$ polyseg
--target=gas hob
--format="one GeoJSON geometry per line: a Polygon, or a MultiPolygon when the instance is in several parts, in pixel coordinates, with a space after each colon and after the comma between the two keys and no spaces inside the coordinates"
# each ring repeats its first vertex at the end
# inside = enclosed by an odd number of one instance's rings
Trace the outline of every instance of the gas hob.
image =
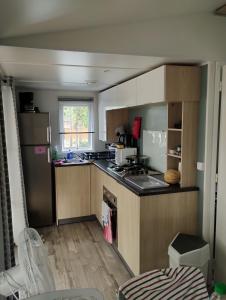
{"type": "Polygon", "coordinates": [[[110,167],[108,167],[108,170],[117,175],[121,177],[124,177],[132,175],[155,175],[162,174],[159,172],[150,170],[142,165],[130,165],[120,166],[114,165],[110,167]]]}

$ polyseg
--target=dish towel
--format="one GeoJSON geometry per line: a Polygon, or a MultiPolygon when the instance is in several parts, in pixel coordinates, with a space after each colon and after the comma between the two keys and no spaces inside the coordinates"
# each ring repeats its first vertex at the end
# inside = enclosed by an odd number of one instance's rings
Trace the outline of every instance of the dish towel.
{"type": "Polygon", "coordinates": [[[110,207],[109,207],[105,201],[102,201],[102,214],[103,230],[103,234],[106,241],[112,244],[113,239],[112,236],[112,230],[111,221],[112,211],[110,207]]]}
{"type": "Polygon", "coordinates": [[[204,277],[200,270],[194,267],[189,267],[185,267],[169,268],[166,269],[154,270],[135,277],[128,281],[119,288],[119,299],[122,300],[126,299],[133,300],[149,300],[153,299],[158,300],[182,300],[184,299],[189,300],[193,299],[198,300],[205,300],[209,299],[204,277]]]}

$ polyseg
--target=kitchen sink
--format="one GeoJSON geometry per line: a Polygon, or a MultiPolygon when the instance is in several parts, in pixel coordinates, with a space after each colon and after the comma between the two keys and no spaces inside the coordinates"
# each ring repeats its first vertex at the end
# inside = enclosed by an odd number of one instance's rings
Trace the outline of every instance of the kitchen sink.
{"type": "Polygon", "coordinates": [[[61,161],[62,166],[63,165],[74,165],[87,164],[88,162],[89,161],[85,160],[79,158],[75,158],[77,159],[73,159],[67,160],[68,159],[61,161]]]}
{"type": "Polygon", "coordinates": [[[158,188],[165,188],[169,186],[167,183],[152,176],[146,175],[135,175],[131,176],[126,176],[125,179],[126,181],[143,190],[147,189],[158,188]]]}

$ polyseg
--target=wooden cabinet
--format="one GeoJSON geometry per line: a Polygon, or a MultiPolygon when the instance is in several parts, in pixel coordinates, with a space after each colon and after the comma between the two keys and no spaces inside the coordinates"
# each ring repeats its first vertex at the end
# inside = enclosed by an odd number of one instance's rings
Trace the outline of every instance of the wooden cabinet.
{"type": "Polygon", "coordinates": [[[118,250],[134,274],[137,275],[155,269],[164,268],[168,266],[169,259],[168,256],[168,246],[177,233],[181,232],[189,234],[197,234],[197,192],[176,193],[139,197],[120,185],[118,197],[118,250]]]}
{"type": "Polygon", "coordinates": [[[122,108],[124,109],[120,109],[108,110],[106,112],[106,122],[107,126],[106,137],[106,141],[110,143],[117,142],[118,142],[118,138],[115,132],[116,128],[123,126],[126,128],[127,126],[128,128],[129,116],[129,110],[126,108],[122,108]]]}
{"type": "Polygon", "coordinates": [[[199,101],[200,95],[200,77],[201,79],[200,67],[196,66],[188,66],[168,65],[164,65],[149,72],[137,77],[137,105],[141,105],[150,103],[163,102],[188,102],[199,101]]]}
{"type": "Polygon", "coordinates": [[[139,254],[140,260],[140,273],[155,269],[168,267],[169,263],[168,250],[168,246],[177,233],[180,232],[187,234],[197,234],[197,191],[188,192],[165,194],[142,197],[140,199],[140,250],[139,254]]]}
{"type": "Polygon", "coordinates": [[[105,174],[98,168],[96,166],[92,165],[91,168],[91,214],[96,216],[101,225],[102,221],[102,204],[103,194],[104,178],[105,174]]]}
{"type": "Polygon", "coordinates": [[[55,170],[56,192],[56,213],[57,223],[61,220],[91,215],[90,206],[90,165],[85,165],[83,166],[72,166],[56,167],[55,170]]]}
{"type": "Polygon", "coordinates": [[[118,219],[118,249],[120,253],[134,274],[140,274],[140,206],[141,202],[140,201],[140,197],[137,196],[124,187],[119,185],[118,188],[118,199],[117,203],[118,203],[117,207],[118,219]]]}
{"type": "Polygon", "coordinates": [[[118,250],[133,273],[137,275],[147,271],[168,266],[168,246],[176,234],[179,232],[190,234],[195,234],[197,229],[197,191],[189,192],[175,193],[140,197],[135,194],[119,183],[114,179],[95,166],[92,166],[91,171],[91,213],[96,215],[101,224],[101,217],[103,190],[103,185],[113,194],[117,197],[117,213],[118,235],[118,250]]]}

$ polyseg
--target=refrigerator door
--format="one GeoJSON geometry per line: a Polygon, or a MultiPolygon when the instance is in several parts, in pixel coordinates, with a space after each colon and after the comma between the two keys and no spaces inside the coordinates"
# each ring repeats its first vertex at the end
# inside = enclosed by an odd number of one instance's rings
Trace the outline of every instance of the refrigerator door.
{"type": "Polygon", "coordinates": [[[21,145],[43,145],[50,144],[51,140],[50,139],[50,127],[49,113],[20,113],[18,119],[19,119],[20,139],[21,145]]]}
{"type": "Polygon", "coordinates": [[[51,164],[49,148],[48,146],[43,146],[25,146],[21,147],[23,164],[25,186],[28,214],[29,226],[34,227],[39,227],[53,224],[52,190],[51,169],[51,164]]]}

